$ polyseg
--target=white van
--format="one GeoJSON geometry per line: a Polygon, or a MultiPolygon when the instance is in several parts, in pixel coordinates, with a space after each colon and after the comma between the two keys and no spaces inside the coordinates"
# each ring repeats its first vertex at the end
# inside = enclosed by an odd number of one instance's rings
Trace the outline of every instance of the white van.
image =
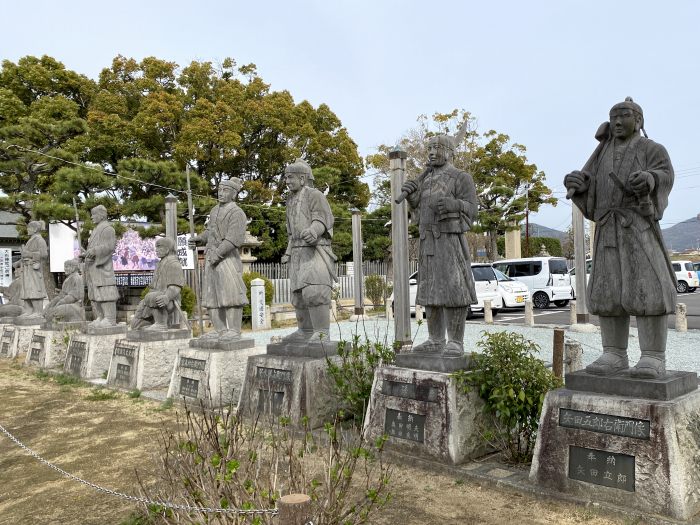
{"type": "MultiPolygon", "coordinates": [[[[475,312],[483,314],[485,299],[491,300],[492,310],[493,317],[503,308],[503,299],[499,291],[498,282],[496,275],[491,265],[486,263],[472,263],[472,271],[475,282],[475,288],[477,295],[477,303],[469,306],[466,318],[470,319],[475,312]]],[[[415,314],[418,272],[409,275],[409,296],[410,312],[415,314]]],[[[393,307],[393,292],[389,299],[393,307]]]]}
{"type": "Polygon", "coordinates": [[[530,291],[534,308],[545,309],[552,303],[559,307],[566,306],[572,298],[572,289],[566,261],[563,257],[534,257],[497,261],[493,263],[494,267],[513,279],[522,282],[527,285],[530,291]]]}
{"type": "Polygon", "coordinates": [[[698,276],[692,261],[686,260],[679,260],[677,261],[671,261],[676,277],[677,283],[676,288],[679,293],[694,292],[699,285],[698,276]]]}

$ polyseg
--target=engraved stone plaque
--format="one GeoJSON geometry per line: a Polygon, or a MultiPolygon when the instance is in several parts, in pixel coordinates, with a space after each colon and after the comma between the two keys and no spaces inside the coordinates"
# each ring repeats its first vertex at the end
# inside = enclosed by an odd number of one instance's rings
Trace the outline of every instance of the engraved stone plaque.
{"type": "Polygon", "coordinates": [[[283,383],[292,383],[292,372],[291,370],[262,367],[258,366],[257,368],[256,375],[257,379],[263,381],[283,383]]]}
{"type": "Polygon", "coordinates": [[[130,382],[131,365],[118,363],[117,365],[115,377],[115,383],[124,385],[129,386],[130,382]]]}
{"type": "Polygon", "coordinates": [[[282,412],[284,396],[284,392],[280,391],[272,391],[263,389],[259,389],[258,394],[258,405],[257,409],[258,413],[265,413],[270,412],[274,415],[280,415],[282,412]]]}
{"type": "Polygon", "coordinates": [[[204,371],[206,367],[206,360],[197,359],[185,357],[180,356],[180,368],[185,368],[195,370],[204,371]]]}
{"type": "Polygon", "coordinates": [[[68,367],[70,372],[76,375],[80,375],[83,358],[80,354],[72,354],[69,356],[68,367]]]}
{"type": "Polygon", "coordinates": [[[179,393],[184,396],[196,398],[198,394],[199,381],[195,379],[189,378],[181,375],[180,388],[179,393]]]}
{"type": "Polygon", "coordinates": [[[2,343],[0,347],[0,355],[5,355],[5,356],[9,355],[9,342],[5,341],[2,341],[2,343]]]}
{"type": "Polygon", "coordinates": [[[422,443],[424,442],[424,433],[426,416],[387,408],[385,415],[385,425],[384,429],[387,434],[391,436],[422,443]]]}
{"type": "Polygon", "coordinates": [[[635,456],[621,454],[569,445],[569,467],[568,478],[627,491],[635,493],[635,456]]]}
{"type": "Polygon", "coordinates": [[[119,340],[115,342],[114,353],[115,356],[122,356],[130,359],[134,358],[136,351],[136,346],[127,343],[123,340],[119,340]]]}
{"type": "Polygon", "coordinates": [[[30,352],[29,361],[39,363],[41,354],[41,348],[37,347],[32,347],[30,352]]]}
{"type": "Polygon", "coordinates": [[[439,391],[438,387],[431,385],[399,382],[395,381],[383,380],[381,393],[388,396],[405,398],[414,400],[434,403],[438,401],[438,395],[439,391]]]}
{"type": "Polygon", "coordinates": [[[650,421],[596,413],[560,408],[559,415],[559,426],[586,430],[627,437],[650,440],[650,421]]]}

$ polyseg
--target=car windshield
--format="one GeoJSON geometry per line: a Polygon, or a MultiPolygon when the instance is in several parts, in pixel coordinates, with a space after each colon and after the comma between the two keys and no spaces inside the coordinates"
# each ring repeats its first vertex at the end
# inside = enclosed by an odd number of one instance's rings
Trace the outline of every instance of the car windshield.
{"type": "Polygon", "coordinates": [[[490,281],[495,280],[494,272],[493,268],[486,266],[478,266],[476,267],[472,267],[473,276],[476,281],[490,281]]]}
{"type": "Polygon", "coordinates": [[[500,281],[512,281],[514,280],[510,278],[504,274],[504,273],[497,269],[494,269],[494,271],[499,282],[500,281]]]}

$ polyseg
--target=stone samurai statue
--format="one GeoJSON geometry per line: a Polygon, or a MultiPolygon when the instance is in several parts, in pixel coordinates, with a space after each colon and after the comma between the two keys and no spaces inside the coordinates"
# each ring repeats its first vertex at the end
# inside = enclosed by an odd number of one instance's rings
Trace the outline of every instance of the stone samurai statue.
{"type": "Polygon", "coordinates": [[[87,284],[89,298],[91,302],[95,319],[89,326],[94,327],[108,327],[116,325],[116,304],[118,297],[112,257],[115,250],[116,242],[115,230],[107,220],[107,211],[104,206],[98,205],[91,210],[91,216],[95,226],[88,240],[87,248],[82,255],[85,265],[85,277],[87,284]]]}
{"type": "Polygon", "coordinates": [[[477,215],[478,207],[474,183],[471,175],[453,166],[452,161],[455,149],[455,139],[447,134],[430,137],[428,144],[428,168],[415,179],[406,182],[402,188],[410,207],[417,211],[420,235],[418,285],[416,303],[425,306],[429,336],[427,341],[414,347],[413,352],[422,353],[440,353],[446,356],[462,356],[465,322],[469,305],[476,303],[476,294],[469,250],[465,234],[470,228],[477,215]]]}
{"type": "Polygon", "coordinates": [[[331,249],[331,242],[334,220],[330,207],[323,193],[313,187],[313,176],[310,166],[300,159],[288,166],[285,171],[285,181],[290,192],[287,202],[287,222],[288,244],[282,263],[288,263],[292,294],[292,303],[295,308],[298,327],[297,331],[284,338],[284,341],[328,340],[329,335],[331,294],[333,282],[337,279],[335,275],[335,264],[337,259],[331,249]]]}
{"type": "Polygon", "coordinates": [[[80,273],[80,263],[78,259],[65,260],[64,267],[65,277],[60,293],[55,296],[44,311],[44,317],[49,324],[53,321],[72,322],[84,321],[85,317],[84,306],[84,281],[80,273]]]}
{"type": "Polygon", "coordinates": [[[160,259],[155,271],[154,277],[150,285],[150,290],[139,304],[132,320],[131,328],[149,330],[167,330],[172,323],[168,319],[174,315],[178,315],[178,328],[184,320],[180,307],[181,289],[185,284],[184,273],[180,262],[176,254],[176,246],[171,238],[159,238],[155,244],[156,254],[160,259]]]}
{"type": "Polygon", "coordinates": [[[613,375],[629,368],[627,352],[630,315],[636,316],[641,354],[640,361],[628,371],[632,377],[653,379],[665,376],[665,356],[667,333],[667,316],[674,312],[676,300],[675,275],[663,243],[659,222],[667,205],[674,178],[671,162],[664,147],[646,138],[642,108],[629,97],[625,101],[614,105],[610,111],[610,120],[601,125],[596,134],[599,144],[582,170],[570,172],[564,179],[567,195],[588,219],[596,222],[592,268],[587,289],[587,298],[590,312],[599,316],[603,348],[603,355],[586,368],[587,372],[598,375],[613,375]]]}
{"type": "Polygon", "coordinates": [[[16,261],[13,266],[15,272],[13,281],[8,287],[0,287],[0,292],[4,293],[4,304],[0,305],[0,317],[16,317],[22,314],[24,310],[23,310],[21,268],[22,264],[21,261],[16,261]]]}
{"type": "Polygon", "coordinates": [[[245,240],[247,220],[245,213],[234,201],[242,187],[242,180],[238,178],[231,178],[220,183],[218,190],[218,204],[211,211],[206,231],[200,236],[193,237],[190,241],[190,247],[206,244],[206,260],[203,280],[202,303],[209,311],[215,331],[202,335],[201,340],[218,340],[223,343],[240,339],[241,335],[242,314],[243,306],[248,304],[245,285],[242,278],[243,267],[240,255],[240,249],[245,240]]]}
{"type": "Polygon", "coordinates": [[[22,270],[22,288],[21,297],[24,302],[24,312],[20,318],[41,317],[43,310],[43,303],[47,296],[44,278],[44,265],[48,258],[48,250],[47,245],[41,234],[45,227],[43,221],[31,221],[26,228],[30,237],[21,250],[22,270]]]}

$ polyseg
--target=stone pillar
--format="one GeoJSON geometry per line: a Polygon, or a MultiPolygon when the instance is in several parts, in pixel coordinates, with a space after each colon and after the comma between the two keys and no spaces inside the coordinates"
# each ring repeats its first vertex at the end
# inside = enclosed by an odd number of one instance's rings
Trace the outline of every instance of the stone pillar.
{"type": "Polygon", "coordinates": [[[405,174],[407,153],[396,148],[389,153],[391,179],[392,211],[392,256],[394,275],[394,317],[395,340],[402,346],[411,345],[410,319],[408,251],[408,212],[405,200],[399,203],[395,201],[402,195],[401,188],[405,181],[405,174]]]}
{"type": "Polygon", "coordinates": [[[574,236],[574,244],[576,277],[577,323],[589,323],[589,316],[586,298],[586,284],[587,284],[585,235],[584,226],[584,218],[582,213],[577,206],[572,205],[572,224],[574,236]]]}
{"type": "Polygon", "coordinates": [[[178,199],[170,193],[165,198],[165,233],[166,237],[172,240],[177,247],[177,207],[178,199]]]}
{"type": "Polygon", "coordinates": [[[271,308],[269,305],[265,305],[265,329],[271,329],[271,322],[272,318],[271,313],[271,308]]]}
{"type": "Polygon", "coordinates": [[[565,343],[564,353],[565,353],[564,361],[566,373],[571,373],[583,369],[582,355],[583,353],[582,346],[578,341],[568,340],[565,343]]]}
{"type": "Polygon", "coordinates": [[[683,303],[677,303],[676,306],[675,323],[675,327],[676,331],[683,332],[687,332],[687,305],[683,303]]]}
{"type": "Polygon", "coordinates": [[[331,299],[331,307],[330,305],[331,313],[331,322],[336,322],[337,320],[337,302],[334,298],[332,301],[331,299]]]}
{"type": "Polygon", "coordinates": [[[570,308],[570,314],[569,325],[573,325],[577,324],[577,305],[576,300],[571,300],[569,304],[570,308]]]}
{"type": "Polygon", "coordinates": [[[257,331],[265,329],[266,322],[265,301],[265,283],[263,279],[258,278],[251,281],[251,304],[252,330],[257,331]]]}
{"type": "Polygon", "coordinates": [[[532,300],[525,300],[524,319],[524,324],[527,326],[534,326],[534,318],[532,300]]]}
{"type": "Polygon", "coordinates": [[[520,229],[518,224],[517,229],[507,230],[505,234],[505,259],[521,258],[521,234],[520,229]]]}
{"type": "Polygon", "coordinates": [[[489,299],[485,300],[484,301],[484,322],[487,324],[493,324],[492,301],[489,299]]]}
{"type": "Polygon", "coordinates": [[[361,212],[357,209],[352,209],[352,237],[353,255],[354,277],[354,316],[364,316],[364,280],[362,258],[362,254],[363,244],[361,226],[361,212]]]}

